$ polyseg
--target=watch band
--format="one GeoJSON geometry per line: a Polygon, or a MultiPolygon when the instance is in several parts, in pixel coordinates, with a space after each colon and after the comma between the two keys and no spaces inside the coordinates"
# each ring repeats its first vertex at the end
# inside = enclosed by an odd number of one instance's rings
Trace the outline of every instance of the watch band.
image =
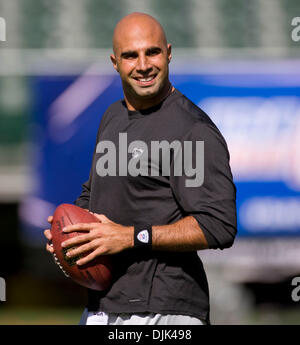
{"type": "Polygon", "coordinates": [[[134,225],[134,248],[152,249],[152,226],[148,224],[144,224],[140,225],[134,225]]]}

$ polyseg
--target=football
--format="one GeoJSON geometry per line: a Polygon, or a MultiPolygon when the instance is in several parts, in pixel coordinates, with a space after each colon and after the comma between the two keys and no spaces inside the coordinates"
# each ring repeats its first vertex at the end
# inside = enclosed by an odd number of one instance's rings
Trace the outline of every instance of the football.
{"type": "Polygon", "coordinates": [[[87,232],[81,231],[67,233],[63,233],[62,230],[65,226],[80,223],[94,223],[99,221],[94,215],[79,207],[71,204],[62,204],[56,208],[53,216],[53,220],[51,228],[52,239],[52,243],[54,251],[54,259],[65,275],[77,283],[88,288],[99,291],[107,289],[110,285],[112,280],[112,261],[110,256],[105,255],[99,256],[90,262],[84,265],[77,265],[76,262],[82,256],[80,255],[76,257],[69,258],[65,255],[70,248],[62,248],[61,243],[70,238],[87,232]]]}

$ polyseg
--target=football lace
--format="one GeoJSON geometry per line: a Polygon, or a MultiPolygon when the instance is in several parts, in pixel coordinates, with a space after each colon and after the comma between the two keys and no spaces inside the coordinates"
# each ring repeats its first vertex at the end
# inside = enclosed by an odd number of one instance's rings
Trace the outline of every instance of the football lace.
{"type": "Polygon", "coordinates": [[[54,260],[55,262],[59,267],[62,271],[66,277],[70,278],[70,277],[67,273],[63,268],[63,267],[59,261],[55,253],[53,253],[54,260]]]}

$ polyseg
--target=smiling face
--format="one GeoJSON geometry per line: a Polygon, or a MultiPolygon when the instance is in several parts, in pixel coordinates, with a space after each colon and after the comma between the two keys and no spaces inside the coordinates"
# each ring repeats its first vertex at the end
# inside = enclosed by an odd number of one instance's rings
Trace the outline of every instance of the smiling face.
{"type": "Polygon", "coordinates": [[[171,59],[171,45],[166,43],[165,35],[159,23],[153,18],[144,14],[132,14],[122,19],[116,27],[114,35],[114,54],[110,55],[114,68],[119,72],[122,82],[126,104],[130,110],[145,109],[158,103],[166,96],[170,89],[169,74],[168,65],[171,59]]]}

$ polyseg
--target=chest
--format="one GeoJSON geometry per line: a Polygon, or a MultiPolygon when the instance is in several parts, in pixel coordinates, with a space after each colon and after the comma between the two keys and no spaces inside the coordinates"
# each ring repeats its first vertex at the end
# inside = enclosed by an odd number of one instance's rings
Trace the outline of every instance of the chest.
{"type": "Polygon", "coordinates": [[[133,119],[129,120],[125,118],[111,120],[107,126],[105,126],[100,134],[100,139],[97,144],[95,156],[96,160],[96,168],[98,175],[103,176],[109,175],[122,176],[146,176],[153,177],[170,175],[170,168],[174,155],[183,151],[183,144],[180,139],[184,133],[184,129],[179,126],[174,119],[160,115],[155,116],[145,116],[145,118],[133,119]]]}

